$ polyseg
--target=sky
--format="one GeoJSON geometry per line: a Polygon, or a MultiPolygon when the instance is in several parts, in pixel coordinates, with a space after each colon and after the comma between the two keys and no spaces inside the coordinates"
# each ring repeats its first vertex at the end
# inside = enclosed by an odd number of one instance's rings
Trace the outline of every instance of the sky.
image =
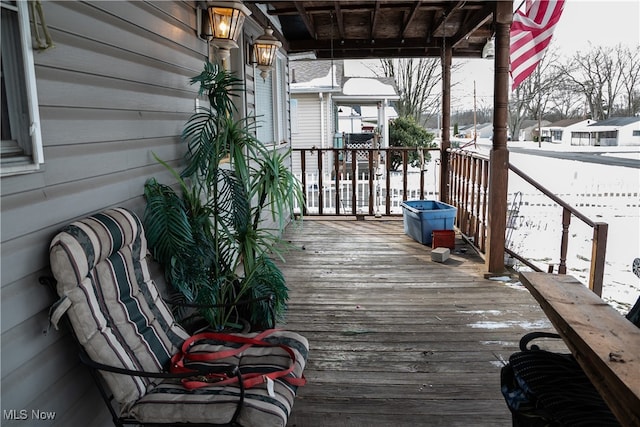
{"type": "MultiPolygon", "coordinates": [[[[551,46],[558,49],[561,59],[569,58],[577,51],[588,52],[591,46],[599,46],[612,47],[618,44],[633,47],[640,45],[640,0],[566,0],[562,16],[554,32],[551,46]]],[[[459,82],[452,90],[452,110],[460,109],[464,110],[473,109],[473,86],[476,81],[476,100],[479,108],[482,103],[491,105],[493,93],[493,60],[479,59],[459,60],[464,63],[463,68],[459,71],[452,74],[452,83],[459,82]]],[[[514,0],[514,8],[521,4],[521,0],[514,0]]],[[[367,71],[366,67],[362,67],[363,73],[367,71]]]]}
{"type": "MultiPolygon", "coordinates": [[[[558,50],[561,60],[566,60],[578,52],[588,52],[592,46],[612,47],[619,44],[631,47],[640,45],[640,1],[636,0],[607,1],[599,0],[566,0],[562,16],[554,32],[550,47],[558,50]]],[[[458,75],[452,75],[452,82],[461,82],[456,87],[452,88],[452,110],[459,108],[463,110],[473,108],[473,81],[476,80],[476,98],[478,106],[482,103],[492,105],[493,89],[493,61],[476,59],[465,60],[466,64],[458,75]]],[[[514,0],[514,7],[520,6],[520,0],[514,0]]]]}

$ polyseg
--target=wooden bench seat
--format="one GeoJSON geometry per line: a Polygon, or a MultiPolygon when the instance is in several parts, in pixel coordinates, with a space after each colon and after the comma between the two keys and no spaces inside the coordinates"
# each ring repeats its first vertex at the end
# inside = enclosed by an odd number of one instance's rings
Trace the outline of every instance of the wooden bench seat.
{"type": "Polygon", "coordinates": [[[624,426],[640,426],[640,329],[621,315],[612,307],[581,283],[571,276],[532,272],[520,273],[520,280],[538,302],[584,371],[619,421],[624,426]]]}

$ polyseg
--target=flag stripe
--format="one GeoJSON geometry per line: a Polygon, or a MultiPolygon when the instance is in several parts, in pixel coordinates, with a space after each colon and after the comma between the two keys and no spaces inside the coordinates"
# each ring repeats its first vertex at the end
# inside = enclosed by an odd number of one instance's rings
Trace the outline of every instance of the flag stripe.
{"type": "Polygon", "coordinates": [[[512,84],[512,90],[516,89],[520,83],[532,73],[543,56],[551,40],[555,27],[561,16],[565,0],[536,0],[527,1],[525,11],[517,11],[514,17],[510,33],[510,48],[512,84]]]}

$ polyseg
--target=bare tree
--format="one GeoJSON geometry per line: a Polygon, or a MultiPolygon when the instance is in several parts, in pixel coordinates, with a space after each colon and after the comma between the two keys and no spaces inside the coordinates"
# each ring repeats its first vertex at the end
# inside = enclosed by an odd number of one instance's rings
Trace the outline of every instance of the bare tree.
{"type": "Polygon", "coordinates": [[[509,102],[509,110],[508,127],[513,140],[519,140],[520,129],[524,121],[531,116],[527,116],[528,106],[532,101],[534,91],[530,79],[525,79],[513,92],[509,102]]]}
{"type": "Polygon", "coordinates": [[[404,59],[381,59],[381,73],[376,72],[376,74],[393,79],[400,93],[400,98],[396,105],[399,117],[412,117],[418,124],[425,125],[429,118],[438,113],[440,99],[439,95],[442,77],[440,59],[436,58],[404,59]]]}
{"type": "Polygon", "coordinates": [[[561,119],[579,117],[585,114],[583,107],[584,103],[581,95],[575,92],[567,86],[563,85],[561,81],[559,80],[555,90],[551,95],[551,110],[544,114],[556,117],[557,120],[561,119]]]}
{"type": "Polygon", "coordinates": [[[624,69],[630,67],[625,56],[623,47],[619,45],[613,49],[601,46],[593,48],[587,53],[577,52],[567,64],[561,67],[562,72],[571,89],[584,95],[592,118],[598,120],[609,118],[614,108],[616,99],[620,96],[624,86],[624,69]]]}
{"type": "Polygon", "coordinates": [[[632,116],[636,114],[640,113],[640,46],[636,46],[634,50],[627,47],[617,46],[618,53],[619,65],[623,79],[622,81],[624,94],[626,99],[626,110],[623,114],[628,116],[632,116]]]}
{"type": "Polygon", "coordinates": [[[513,139],[518,140],[521,126],[525,119],[536,119],[541,120],[544,113],[552,102],[552,97],[558,86],[558,78],[559,72],[556,66],[558,59],[558,54],[556,49],[547,52],[532,74],[521,83],[512,94],[509,104],[509,128],[513,139]]]}

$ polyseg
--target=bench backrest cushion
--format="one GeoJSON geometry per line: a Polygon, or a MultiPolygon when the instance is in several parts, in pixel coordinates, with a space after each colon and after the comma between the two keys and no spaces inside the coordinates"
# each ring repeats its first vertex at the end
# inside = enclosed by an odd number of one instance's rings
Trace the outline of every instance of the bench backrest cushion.
{"type": "MultiPolygon", "coordinates": [[[[52,272],[57,281],[57,291],[61,298],[67,297],[72,303],[67,312],[76,336],[90,358],[100,363],[129,369],[158,372],[167,368],[171,357],[189,335],[177,324],[171,312],[162,299],[150,275],[146,260],[147,246],[142,225],[138,217],[132,212],[118,207],[72,223],[55,236],[50,245],[50,259],[52,272]]],[[[146,394],[150,380],[145,378],[102,373],[116,400],[122,404],[124,409],[146,394]]]]}

